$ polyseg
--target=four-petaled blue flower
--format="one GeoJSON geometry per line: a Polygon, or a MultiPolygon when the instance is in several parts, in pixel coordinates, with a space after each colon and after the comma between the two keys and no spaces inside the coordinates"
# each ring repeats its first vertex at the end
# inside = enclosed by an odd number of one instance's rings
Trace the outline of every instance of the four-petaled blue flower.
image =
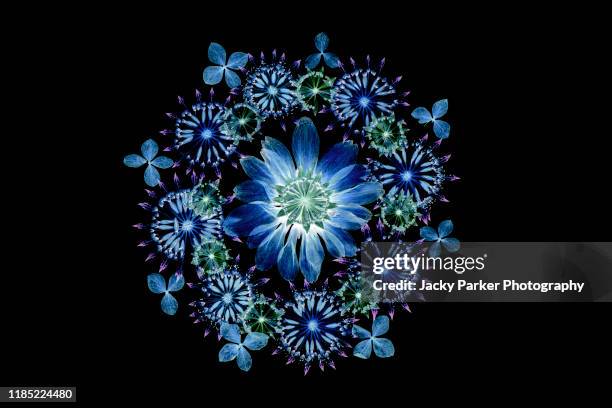
{"type": "Polygon", "coordinates": [[[211,62],[217,65],[206,67],[203,73],[204,82],[209,85],[214,85],[220,83],[225,73],[225,81],[229,88],[234,88],[240,86],[241,82],[240,77],[232,70],[238,70],[244,67],[248,61],[248,54],[241,52],[236,52],[232,53],[226,62],[226,51],[221,45],[213,42],[210,45],[208,49],[208,57],[211,62]]]}
{"type": "Polygon", "coordinates": [[[419,124],[425,124],[433,121],[433,129],[436,136],[441,139],[448,138],[450,131],[450,125],[445,121],[439,119],[447,113],[448,109],[448,100],[444,99],[434,103],[431,114],[425,107],[418,107],[412,112],[411,116],[418,120],[419,124]]]}
{"type": "Polygon", "coordinates": [[[315,38],[315,46],[319,52],[308,56],[305,62],[305,65],[307,68],[312,70],[318,66],[322,57],[326,65],[331,68],[335,68],[339,67],[340,63],[339,58],[334,54],[329,52],[325,52],[329,44],[329,38],[324,32],[320,32],[315,38]]]}
{"type": "Polygon", "coordinates": [[[441,243],[448,252],[454,252],[458,251],[460,247],[459,239],[447,237],[453,232],[453,224],[451,220],[446,220],[441,222],[438,228],[437,232],[431,227],[427,226],[420,229],[420,235],[425,241],[434,242],[429,249],[429,255],[433,257],[437,257],[440,255],[441,243]]]}
{"type": "Polygon", "coordinates": [[[147,165],[144,175],[144,179],[147,185],[153,187],[157,186],[160,180],[160,175],[156,167],[160,169],[166,169],[171,167],[174,163],[170,158],[163,156],[155,157],[158,152],[158,145],[154,140],[149,139],[143,143],[141,147],[142,156],[135,154],[131,154],[124,157],[124,164],[129,167],[138,168],[146,163],[147,165]]]}
{"type": "Polygon", "coordinates": [[[389,318],[386,316],[377,316],[373,323],[371,333],[367,330],[357,325],[353,325],[352,332],[353,336],[363,340],[356,345],[353,352],[353,355],[359,358],[366,359],[370,358],[372,349],[373,347],[375,355],[381,358],[387,358],[393,356],[395,352],[394,346],[390,340],[377,337],[387,333],[389,326],[389,318]]]}
{"type": "Polygon", "coordinates": [[[178,308],[178,303],[174,296],[169,292],[175,292],[180,290],[183,288],[185,281],[183,275],[173,274],[170,278],[167,285],[163,276],[158,273],[153,273],[147,276],[147,283],[151,292],[158,294],[164,294],[164,295],[161,301],[161,308],[163,312],[169,315],[174,315],[178,308]]]}
{"type": "Polygon", "coordinates": [[[247,335],[243,343],[241,340],[240,331],[238,325],[234,324],[222,323],[220,330],[221,336],[231,343],[224,345],[220,351],[218,357],[220,362],[227,362],[236,359],[239,368],[244,371],[249,371],[252,365],[252,359],[247,349],[253,351],[259,350],[267,345],[268,335],[258,332],[252,332],[247,335]]]}
{"type": "Polygon", "coordinates": [[[299,268],[307,281],[314,282],[318,278],[324,256],[323,240],[329,253],[336,258],[356,256],[356,246],[352,236],[346,231],[359,229],[370,220],[372,213],[362,205],[376,201],[383,193],[382,185],[377,182],[365,182],[366,170],[364,166],[356,164],[357,146],[350,142],[337,143],[319,160],[319,137],[313,122],[308,118],[301,118],[298,123],[293,134],[292,144],[293,156],[283,144],[274,138],[266,137],[262,144],[261,154],[264,161],[251,156],[241,159],[241,164],[245,172],[252,180],[241,183],[234,190],[237,198],[246,203],[232,211],[226,219],[223,226],[225,233],[233,237],[248,237],[249,248],[257,248],[256,265],[261,270],[268,270],[276,263],[283,278],[293,280],[299,268]],[[300,238],[299,258],[296,250],[300,238]]]}

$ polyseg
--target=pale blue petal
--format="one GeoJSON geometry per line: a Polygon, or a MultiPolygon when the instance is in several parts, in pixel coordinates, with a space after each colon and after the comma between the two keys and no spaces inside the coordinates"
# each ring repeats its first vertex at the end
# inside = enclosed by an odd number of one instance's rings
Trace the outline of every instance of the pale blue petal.
{"type": "Polygon", "coordinates": [[[438,119],[445,115],[447,113],[448,109],[448,102],[447,98],[442,100],[438,101],[433,105],[432,110],[432,115],[434,119],[438,119]]]}
{"type": "Polygon", "coordinates": [[[241,79],[240,78],[236,73],[229,69],[226,69],[225,74],[225,79],[226,83],[229,88],[234,88],[239,87],[241,83],[241,79]]]}
{"type": "Polygon", "coordinates": [[[442,120],[435,120],[433,124],[433,129],[435,134],[438,138],[443,139],[448,138],[450,133],[450,125],[446,122],[442,120]]]}
{"type": "Polygon", "coordinates": [[[319,53],[315,53],[317,54],[312,54],[307,57],[305,61],[305,66],[307,69],[311,69],[311,70],[315,68],[319,65],[321,58],[322,55],[319,53]]]}
{"type": "Polygon", "coordinates": [[[322,54],[328,47],[329,43],[329,39],[326,33],[322,32],[315,37],[315,46],[322,54]]]}
{"type": "Polygon", "coordinates": [[[331,179],[342,169],[355,163],[357,155],[358,147],[351,142],[345,142],[343,143],[339,143],[335,145],[322,157],[317,166],[317,171],[322,173],[322,181],[326,182],[331,179]]]}
{"type": "Polygon", "coordinates": [[[260,181],[266,184],[271,185],[275,184],[275,180],[270,171],[267,165],[262,161],[252,156],[248,156],[240,160],[240,162],[246,174],[253,180],[260,181]]]}
{"type": "Polygon", "coordinates": [[[324,60],[327,66],[333,69],[338,68],[340,65],[340,61],[338,57],[333,53],[327,53],[323,54],[324,60]]]}
{"type": "Polygon", "coordinates": [[[252,249],[259,247],[259,246],[263,240],[273,233],[280,224],[280,223],[277,219],[272,222],[267,224],[263,224],[256,227],[248,234],[248,238],[247,243],[248,247],[252,249]]]}
{"type": "Polygon", "coordinates": [[[316,281],[320,273],[321,266],[324,256],[324,251],[318,235],[311,230],[310,232],[303,237],[300,252],[300,269],[306,280],[311,283],[316,281]]]}
{"type": "Polygon", "coordinates": [[[358,165],[356,164],[345,167],[341,169],[329,180],[329,184],[331,189],[337,191],[343,191],[353,187],[363,181],[367,173],[367,171],[363,165],[358,165]]]}
{"type": "Polygon", "coordinates": [[[246,337],[243,343],[244,346],[253,351],[262,349],[266,346],[269,338],[266,334],[258,332],[250,332],[246,337]]]}
{"type": "Polygon", "coordinates": [[[295,169],[288,166],[279,155],[272,151],[267,149],[262,149],[261,154],[272,176],[277,184],[282,185],[286,184],[287,182],[295,176],[295,169]]]}
{"type": "Polygon", "coordinates": [[[238,344],[241,343],[240,331],[238,325],[234,324],[229,324],[225,322],[221,324],[220,331],[221,336],[228,341],[238,344]]]}
{"type": "Polygon", "coordinates": [[[436,241],[432,243],[429,249],[428,254],[431,257],[439,257],[440,255],[441,249],[440,242],[436,241]]]}
{"type": "Polygon", "coordinates": [[[173,160],[167,157],[164,156],[160,156],[156,158],[150,163],[154,166],[161,169],[165,169],[169,168],[174,164],[173,160]]]}
{"type": "Polygon", "coordinates": [[[248,60],[248,55],[247,53],[239,52],[235,52],[231,54],[227,63],[227,67],[231,68],[232,69],[238,69],[242,68],[247,64],[248,60]]]}
{"type": "Polygon", "coordinates": [[[427,226],[420,228],[420,236],[427,241],[435,241],[438,239],[438,235],[436,231],[431,227],[427,226]]]}
{"type": "Polygon", "coordinates": [[[297,167],[300,171],[307,172],[315,168],[319,153],[319,146],[320,140],[316,129],[311,119],[305,117],[300,119],[293,133],[292,148],[297,167]]]}
{"type": "Polygon", "coordinates": [[[450,220],[446,220],[441,222],[438,228],[438,237],[440,238],[444,238],[448,236],[452,233],[454,227],[452,221],[450,220]]]}
{"type": "Polygon", "coordinates": [[[147,162],[142,156],[135,154],[131,154],[126,156],[125,156],[123,161],[124,165],[129,166],[127,167],[137,168],[141,166],[147,162]]]}
{"type": "Polygon", "coordinates": [[[271,234],[262,241],[257,250],[256,255],[256,264],[259,270],[268,270],[276,263],[278,255],[282,247],[286,231],[286,227],[282,224],[271,234]]]}
{"type": "Polygon", "coordinates": [[[238,350],[237,363],[239,368],[244,371],[249,371],[252,365],[252,359],[249,352],[243,347],[242,347],[238,350]]]}
{"type": "Polygon", "coordinates": [[[234,192],[237,198],[243,202],[248,203],[258,201],[264,202],[268,202],[272,199],[268,194],[266,187],[260,182],[251,180],[248,180],[238,185],[234,188],[234,192]]]}
{"type": "Polygon", "coordinates": [[[208,57],[211,62],[215,64],[223,66],[226,62],[226,54],[225,50],[221,45],[217,43],[211,42],[208,49],[208,57]]]}
{"type": "Polygon", "coordinates": [[[417,107],[411,114],[411,116],[416,119],[417,119],[420,124],[424,124],[429,122],[433,119],[431,115],[427,109],[423,107],[417,107]]]}
{"type": "Polygon", "coordinates": [[[382,184],[375,182],[365,182],[346,190],[336,193],[331,196],[331,201],[340,204],[357,204],[359,205],[372,203],[372,202],[377,200],[384,192],[382,184]]]}
{"type": "Polygon", "coordinates": [[[157,169],[153,166],[149,164],[146,168],[145,170],[144,177],[145,183],[151,187],[154,187],[158,185],[160,180],[160,175],[157,169]]]}
{"type": "Polygon", "coordinates": [[[348,233],[342,229],[333,226],[328,222],[324,222],[324,226],[326,231],[332,233],[343,243],[344,247],[345,256],[351,257],[356,255],[357,248],[354,241],[353,237],[348,233]]]}
{"type": "Polygon", "coordinates": [[[260,225],[271,223],[276,218],[265,208],[258,204],[246,204],[235,209],[228,215],[223,224],[223,228],[226,234],[230,236],[248,236],[254,228],[260,225]]]}
{"type": "Polygon", "coordinates": [[[221,80],[224,72],[224,68],[220,66],[209,66],[204,69],[203,76],[204,82],[209,85],[214,85],[218,84],[221,80]]]}
{"type": "Polygon", "coordinates": [[[389,328],[389,319],[387,316],[383,315],[378,315],[380,316],[377,316],[373,323],[372,328],[372,336],[376,337],[379,336],[383,335],[388,332],[389,328]]]}
{"type": "Polygon", "coordinates": [[[318,232],[323,239],[328,252],[335,258],[340,258],[345,256],[344,243],[330,231],[324,230],[318,232]]]}
{"type": "Polygon", "coordinates": [[[460,248],[460,242],[458,239],[454,238],[445,238],[441,240],[442,245],[445,247],[448,252],[457,252],[460,248]]]}
{"type": "Polygon", "coordinates": [[[218,356],[219,362],[227,362],[233,360],[237,357],[240,346],[237,344],[225,344],[220,351],[218,356]]]}
{"type": "Polygon", "coordinates": [[[387,339],[381,338],[372,339],[375,354],[380,358],[386,358],[394,356],[395,351],[394,347],[391,341],[387,339]]]}
{"type": "Polygon", "coordinates": [[[161,274],[157,273],[153,273],[147,276],[147,281],[148,287],[150,291],[157,294],[164,293],[166,290],[166,282],[164,278],[161,274]]]}
{"type": "Polygon", "coordinates": [[[161,301],[161,308],[163,312],[169,315],[175,315],[178,308],[178,303],[174,296],[169,293],[165,293],[161,301]]]}
{"type": "Polygon", "coordinates": [[[361,228],[366,222],[366,220],[355,216],[352,212],[340,209],[336,208],[338,209],[334,209],[332,216],[328,222],[334,226],[346,230],[356,230],[361,228]]]}
{"type": "Polygon", "coordinates": [[[297,232],[298,231],[293,227],[289,234],[287,241],[279,253],[277,261],[277,266],[280,273],[283,278],[291,282],[294,279],[298,269],[298,262],[296,250],[297,232]]]}
{"type": "Polygon", "coordinates": [[[284,163],[283,165],[295,171],[295,165],[290,153],[286,146],[282,143],[276,139],[271,137],[266,137],[262,144],[263,149],[269,150],[274,152],[281,158],[284,163]]]}
{"type": "Polygon", "coordinates": [[[168,284],[168,291],[172,292],[181,290],[183,288],[185,281],[184,277],[182,274],[178,275],[179,274],[173,274],[170,278],[168,284]]]}
{"type": "Polygon", "coordinates": [[[360,342],[355,346],[353,353],[354,356],[359,358],[366,359],[370,358],[372,349],[372,340],[368,339],[360,342]]]}
{"type": "Polygon", "coordinates": [[[371,337],[371,333],[367,330],[358,325],[353,325],[352,330],[352,335],[357,338],[362,339],[368,339],[371,337]]]}
{"type": "Polygon", "coordinates": [[[370,220],[372,215],[371,211],[364,207],[359,205],[341,205],[336,208],[343,211],[347,211],[351,213],[355,216],[365,221],[369,221],[370,220]]]}
{"type": "Polygon", "coordinates": [[[148,139],[148,140],[144,142],[141,146],[141,151],[144,158],[148,161],[150,161],[154,159],[158,152],[158,146],[156,142],[152,139],[148,139]]]}

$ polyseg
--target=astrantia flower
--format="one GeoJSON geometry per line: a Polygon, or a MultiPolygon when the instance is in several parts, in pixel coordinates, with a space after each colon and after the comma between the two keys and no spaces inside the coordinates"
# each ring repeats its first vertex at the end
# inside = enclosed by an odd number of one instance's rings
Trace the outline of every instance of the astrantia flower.
{"type": "Polygon", "coordinates": [[[416,224],[416,219],[420,214],[418,212],[418,206],[409,193],[404,192],[396,187],[393,187],[385,196],[381,204],[381,218],[384,224],[389,227],[394,231],[398,233],[405,233],[407,229],[416,224]]]}
{"type": "Polygon", "coordinates": [[[291,281],[300,269],[307,281],[314,282],[318,278],[324,256],[322,238],[329,253],[336,258],[356,256],[356,246],[354,240],[347,231],[360,229],[371,217],[371,212],[363,206],[377,200],[383,192],[382,185],[377,182],[363,182],[366,172],[363,166],[356,164],[357,146],[349,142],[336,144],[319,160],[319,137],[313,122],[307,118],[301,118],[294,132],[292,144],[293,157],[287,148],[277,140],[268,137],[263,141],[261,154],[265,161],[249,156],[242,159],[241,164],[245,172],[251,179],[237,186],[234,190],[237,198],[246,203],[230,213],[223,226],[225,233],[231,236],[248,237],[248,245],[252,248],[257,247],[256,264],[259,269],[266,270],[276,264],[282,276],[291,281]]]}
{"type": "Polygon", "coordinates": [[[451,220],[446,220],[441,222],[437,231],[432,228],[427,226],[420,229],[420,235],[424,241],[433,242],[433,243],[429,249],[429,256],[436,257],[440,255],[440,244],[449,252],[454,252],[458,251],[460,247],[460,243],[458,239],[449,237],[453,230],[453,224],[451,220]]]}
{"type": "Polygon", "coordinates": [[[251,301],[253,296],[253,287],[246,276],[239,273],[236,267],[228,267],[224,270],[214,274],[205,274],[201,276],[202,283],[201,290],[202,296],[196,304],[199,316],[203,319],[216,323],[224,322],[229,323],[241,323],[244,313],[251,301]]]}
{"type": "Polygon", "coordinates": [[[157,294],[164,294],[161,303],[161,308],[163,312],[169,315],[174,315],[178,308],[178,302],[170,292],[175,292],[182,289],[185,281],[183,275],[174,274],[170,278],[167,285],[163,276],[158,273],[154,273],[147,276],[147,283],[150,291],[157,294]]]}
{"type": "Polygon", "coordinates": [[[371,332],[357,325],[353,325],[352,332],[353,336],[363,340],[356,345],[353,352],[354,356],[364,359],[368,359],[371,355],[372,349],[373,347],[375,355],[381,358],[387,358],[393,356],[395,352],[394,346],[390,340],[377,337],[387,333],[389,326],[389,318],[386,316],[377,316],[373,323],[371,332]]]}
{"type": "Polygon", "coordinates": [[[238,367],[244,371],[249,371],[252,365],[252,359],[248,350],[254,351],[262,349],[267,345],[268,337],[265,333],[252,332],[247,335],[242,342],[238,325],[223,323],[220,329],[221,336],[230,343],[224,345],[220,351],[218,357],[220,362],[227,362],[236,359],[238,367]]]}
{"type": "Polygon", "coordinates": [[[172,166],[173,162],[170,158],[163,156],[154,157],[158,154],[158,145],[154,140],[149,139],[143,143],[141,147],[142,156],[135,154],[125,156],[124,160],[124,164],[129,167],[136,168],[140,167],[146,163],[147,165],[144,176],[145,181],[147,185],[154,187],[158,185],[160,180],[160,175],[156,167],[162,169],[166,169],[172,166]]]}
{"type": "Polygon", "coordinates": [[[218,65],[206,67],[203,73],[204,82],[209,85],[214,85],[220,83],[225,73],[225,80],[228,87],[233,88],[240,86],[241,82],[240,77],[232,70],[238,70],[244,67],[248,61],[248,54],[241,52],[233,52],[230,56],[226,63],[226,51],[221,45],[214,42],[210,44],[208,51],[208,57],[211,62],[218,65]]]}
{"type": "Polygon", "coordinates": [[[243,94],[245,101],[258,110],[258,114],[265,118],[272,117],[279,118],[290,112],[298,103],[296,95],[295,80],[293,73],[281,63],[273,63],[267,64],[263,63],[258,67],[250,72],[246,79],[243,94]]]}
{"type": "Polygon", "coordinates": [[[329,39],[325,32],[320,32],[315,38],[315,46],[319,52],[311,55],[306,58],[305,65],[308,69],[313,69],[317,67],[322,59],[323,59],[326,65],[331,68],[335,68],[339,67],[340,63],[339,58],[334,54],[326,51],[328,47],[329,43],[329,39]]]}

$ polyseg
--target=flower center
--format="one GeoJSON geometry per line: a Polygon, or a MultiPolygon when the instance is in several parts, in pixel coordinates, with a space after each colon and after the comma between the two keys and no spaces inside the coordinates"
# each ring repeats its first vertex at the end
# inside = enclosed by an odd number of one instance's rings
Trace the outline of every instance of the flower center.
{"type": "Polygon", "coordinates": [[[279,186],[279,194],[276,199],[276,203],[281,209],[278,216],[288,216],[288,224],[300,224],[308,231],[311,224],[321,224],[327,217],[327,210],[334,207],[334,204],[330,202],[331,191],[322,184],[318,178],[310,176],[298,176],[298,177],[284,186],[279,186]]]}

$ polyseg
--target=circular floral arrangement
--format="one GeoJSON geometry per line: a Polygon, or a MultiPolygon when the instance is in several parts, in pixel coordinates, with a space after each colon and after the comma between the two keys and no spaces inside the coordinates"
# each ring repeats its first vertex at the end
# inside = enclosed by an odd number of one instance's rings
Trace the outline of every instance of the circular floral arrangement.
{"type": "MultiPolygon", "coordinates": [[[[409,310],[408,301],[420,298],[418,293],[379,303],[361,280],[360,243],[371,241],[395,242],[398,251],[431,240],[430,255],[459,250],[459,241],[450,237],[453,227],[451,220],[442,221],[437,229],[428,226],[434,204],[449,201],[441,194],[445,183],[459,179],[444,170],[450,155],[440,154],[440,143],[450,135],[450,125],[442,119],[449,107],[446,99],[434,103],[431,111],[423,107],[409,109],[408,92],[400,90],[400,77],[391,80],[382,73],[384,59],[375,65],[368,56],[362,65],[329,52],[329,39],[324,32],[315,37],[315,52],[303,61],[289,62],[275,51],[257,58],[239,51],[228,56],[223,46],[211,42],[207,54],[212,65],[204,68],[204,84],[228,86],[225,98],[218,98],[218,89],[205,94],[197,90],[192,104],[179,97],[182,111],[168,115],[173,126],[160,132],[160,145],[150,138],[141,145],[141,154],[126,155],[124,165],[144,169],[146,200],[139,205],[148,212],[146,221],[133,225],[146,236],[138,245],[151,249],[145,261],[156,270],[146,278],[150,291],[161,296],[161,310],[170,316],[185,310],[207,335],[214,330],[225,343],[219,351],[219,362],[236,361],[239,368],[247,372],[252,366],[251,352],[265,348],[303,366],[306,374],[311,366],[335,368],[335,357],[392,357],[396,349],[386,335],[396,310],[409,310]],[[435,137],[429,137],[424,127],[432,130],[435,137]],[[176,297],[187,300],[181,307],[176,297]]],[[[383,273],[382,280],[399,279],[391,274],[383,273]]]]}

